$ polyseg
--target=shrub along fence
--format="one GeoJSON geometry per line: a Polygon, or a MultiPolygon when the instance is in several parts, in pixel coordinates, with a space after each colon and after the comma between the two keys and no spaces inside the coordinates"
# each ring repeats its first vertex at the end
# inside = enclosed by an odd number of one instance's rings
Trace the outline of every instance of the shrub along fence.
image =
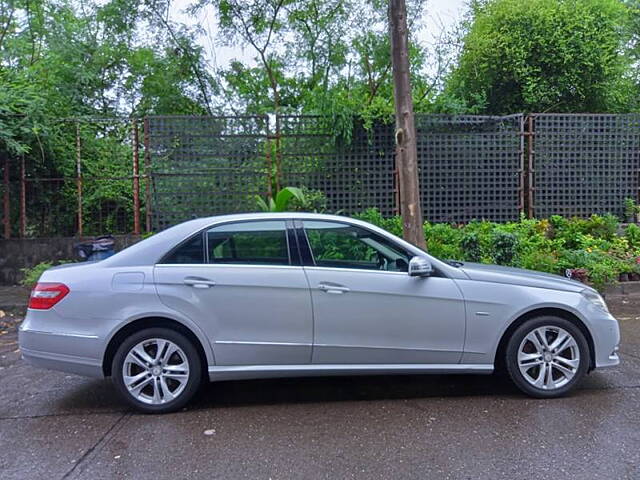
{"type": "MultiPolygon", "coordinates": [[[[353,214],[375,206],[385,216],[398,213],[397,173],[394,165],[395,137],[394,124],[379,122],[367,127],[356,121],[347,139],[335,135],[335,127],[330,117],[279,115],[275,116],[156,116],[143,119],[74,119],[59,121],[61,135],[38,156],[0,158],[3,235],[26,237],[87,235],[157,231],[195,216],[256,210],[256,195],[271,195],[282,186],[296,186],[324,193],[328,211],[353,214]]],[[[505,222],[524,216],[546,218],[556,214],[585,217],[593,213],[622,215],[627,197],[637,201],[640,185],[640,114],[544,114],[497,116],[417,115],[416,119],[422,202],[425,218],[432,222],[465,223],[475,219],[505,222]]]]}

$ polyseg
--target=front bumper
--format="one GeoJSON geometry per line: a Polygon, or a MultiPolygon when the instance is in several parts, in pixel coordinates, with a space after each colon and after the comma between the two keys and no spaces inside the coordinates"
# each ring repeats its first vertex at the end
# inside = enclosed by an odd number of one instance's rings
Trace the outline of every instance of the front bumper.
{"type": "Polygon", "coordinates": [[[596,318],[591,319],[590,325],[595,349],[595,368],[600,368],[616,366],[620,363],[618,352],[620,340],[620,333],[618,321],[611,315],[604,312],[596,318]]]}

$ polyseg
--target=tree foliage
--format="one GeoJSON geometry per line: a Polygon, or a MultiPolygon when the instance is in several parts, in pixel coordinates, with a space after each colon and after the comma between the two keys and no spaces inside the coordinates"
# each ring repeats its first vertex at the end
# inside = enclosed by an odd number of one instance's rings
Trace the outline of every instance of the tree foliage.
{"type": "MultiPolygon", "coordinates": [[[[326,114],[335,119],[339,129],[341,120],[346,128],[351,128],[351,117],[356,114],[369,123],[375,118],[391,118],[393,113],[390,48],[388,34],[386,2],[379,0],[202,0],[193,7],[194,12],[213,4],[218,15],[221,40],[226,45],[243,45],[255,54],[254,61],[249,63],[237,60],[217,71],[223,82],[222,108],[238,112],[260,113],[275,112],[326,114]]],[[[413,40],[411,52],[413,83],[419,110],[428,109],[435,96],[437,79],[429,74],[427,50],[415,41],[415,34],[419,31],[426,7],[424,0],[409,1],[413,40]]]]}
{"type": "Polygon", "coordinates": [[[631,58],[627,49],[630,38],[630,9],[618,0],[487,0],[473,2],[467,29],[458,63],[447,82],[445,90],[439,100],[441,110],[449,109],[496,114],[506,114],[520,111],[531,112],[625,112],[637,107],[636,90],[633,80],[631,58]]]}
{"type": "MultiPolygon", "coordinates": [[[[166,20],[167,3],[150,0],[112,0],[107,2],[62,0],[0,0],[0,147],[16,154],[32,151],[39,135],[41,140],[57,131],[51,120],[75,116],[124,116],[154,113],[211,113],[211,97],[216,87],[213,77],[207,71],[201,49],[195,41],[195,32],[166,20]]],[[[43,149],[47,147],[46,142],[40,142],[43,149]]]]}

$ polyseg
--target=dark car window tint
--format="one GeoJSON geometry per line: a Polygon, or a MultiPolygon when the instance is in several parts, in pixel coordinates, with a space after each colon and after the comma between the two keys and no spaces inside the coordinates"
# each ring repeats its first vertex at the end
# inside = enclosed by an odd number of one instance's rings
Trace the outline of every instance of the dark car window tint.
{"type": "Polygon", "coordinates": [[[204,258],[203,238],[202,234],[198,234],[181,245],[173,252],[168,255],[163,261],[162,263],[169,264],[201,264],[205,263],[204,258]]]}
{"type": "Polygon", "coordinates": [[[316,266],[327,267],[394,271],[407,271],[410,256],[407,252],[385,238],[379,235],[359,227],[335,222],[315,221],[305,221],[304,226],[316,266]]]}
{"type": "Polygon", "coordinates": [[[285,221],[256,221],[254,222],[245,222],[223,225],[215,227],[207,232],[209,263],[234,264],[283,265],[290,265],[285,221]]]}

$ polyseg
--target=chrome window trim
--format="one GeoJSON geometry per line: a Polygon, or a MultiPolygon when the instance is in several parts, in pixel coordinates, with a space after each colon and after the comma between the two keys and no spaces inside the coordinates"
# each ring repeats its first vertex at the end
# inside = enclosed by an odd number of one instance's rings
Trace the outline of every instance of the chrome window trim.
{"type": "MultiPolygon", "coordinates": [[[[243,223],[253,223],[276,222],[282,222],[284,227],[283,230],[287,246],[287,258],[290,266],[292,265],[291,250],[289,239],[287,221],[289,219],[263,219],[232,221],[227,222],[214,225],[203,230],[202,233],[204,236],[204,250],[205,248],[204,256],[205,264],[212,265],[214,264],[210,262],[210,257],[208,233],[216,228],[227,225],[231,225],[243,223]]],[[[244,264],[250,266],[254,266],[254,264],[244,264]]],[[[284,266],[282,265],[272,265],[275,266],[284,266]]],[[[259,266],[257,263],[255,266],[259,266]]]]}
{"type": "Polygon", "coordinates": [[[192,267],[215,268],[223,268],[227,267],[242,268],[257,268],[272,269],[276,268],[281,269],[301,269],[304,267],[297,265],[276,265],[254,264],[160,264],[155,264],[155,267],[183,267],[192,267]]]}
{"type": "Polygon", "coordinates": [[[351,268],[341,267],[332,267],[310,266],[304,266],[305,270],[330,271],[337,271],[341,272],[343,271],[364,273],[385,274],[409,276],[407,272],[402,272],[382,270],[364,269],[351,268]]]}

